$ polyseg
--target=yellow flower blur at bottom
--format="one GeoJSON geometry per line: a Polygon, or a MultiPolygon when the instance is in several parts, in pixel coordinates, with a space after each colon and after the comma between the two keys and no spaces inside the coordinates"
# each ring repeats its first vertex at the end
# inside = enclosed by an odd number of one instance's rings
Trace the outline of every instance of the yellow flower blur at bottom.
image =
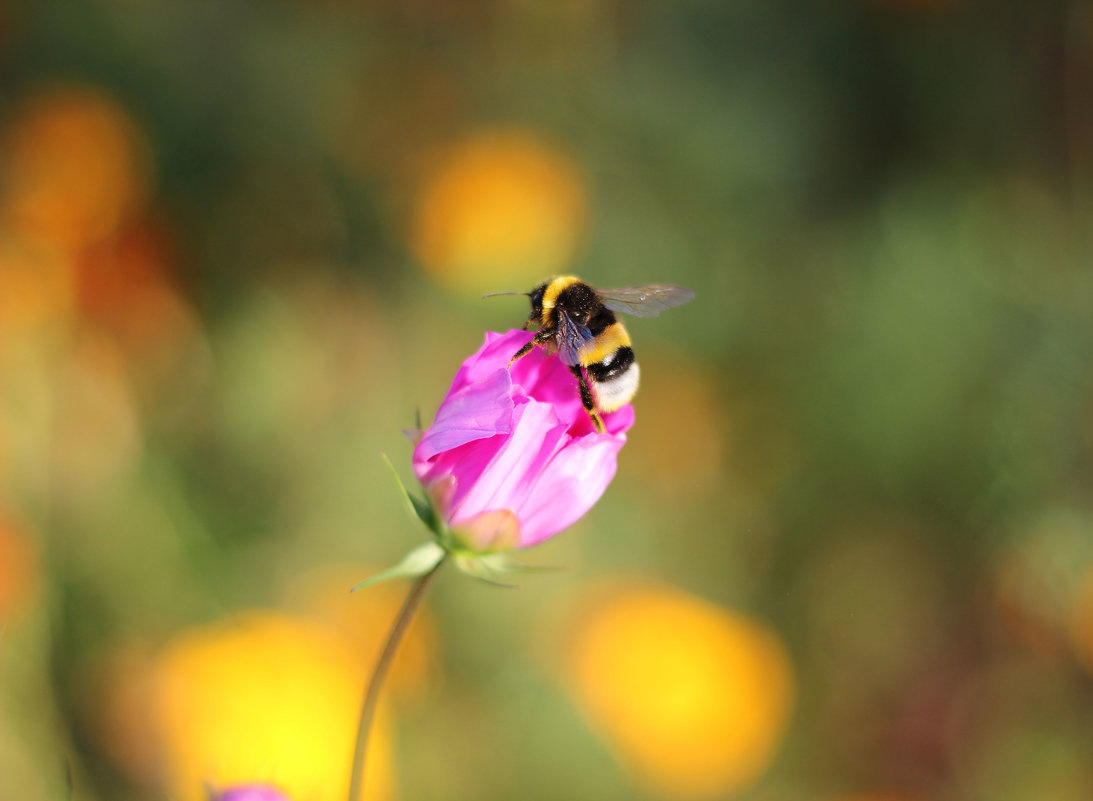
{"type": "Polygon", "coordinates": [[[592,602],[581,605],[582,615],[568,653],[568,678],[582,712],[613,748],[621,762],[637,783],[670,798],[707,798],[737,791],[754,782],[769,764],[784,734],[793,694],[790,662],[779,639],[766,625],[667,587],[638,587],[594,595],[592,602]]]}
{"type": "MultiPolygon", "coordinates": [[[[340,801],[346,797],[364,672],[345,647],[320,627],[307,621],[265,613],[252,613],[183,634],[172,643],[158,662],[156,695],[166,764],[168,796],[179,801],[206,801],[206,786],[223,789],[235,785],[263,783],[275,786],[290,798],[311,801],[340,801]]],[[[387,740],[382,726],[372,734],[365,797],[373,801],[389,800],[393,795],[387,740]]]]}

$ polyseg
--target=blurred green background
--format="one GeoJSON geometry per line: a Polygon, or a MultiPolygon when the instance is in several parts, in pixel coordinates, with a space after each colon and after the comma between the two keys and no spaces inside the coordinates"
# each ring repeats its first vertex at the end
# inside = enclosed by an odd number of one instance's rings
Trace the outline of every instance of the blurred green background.
{"type": "Polygon", "coordinates": [[[458,365],[490,331],[517,327],[527,315],[523,298],[479,299],[571,271],[600,286],[677,282],[698,292],[691,306],[629,326],[644,373],[635,426],[606,497],[573,529],[525,556],[569,568],[501,591],[450,571],[439,578],[390,691],[374,767],[373,799],[737,798],[758,801],[1076,800],[1093,798],[1093,227],[1093,12],[1082,2],[935,0],[648,2],[641,0],[371,0],[188,3],[183,0],[34,0],[0,7],[0,799],[200,799],[200,782],[277,781],[299,801],[343,798],[356,694],[403,587],[346,590],[423,539],[378,454],[386,452],[407,481],[414,410],[429,420],[458,365]]]}

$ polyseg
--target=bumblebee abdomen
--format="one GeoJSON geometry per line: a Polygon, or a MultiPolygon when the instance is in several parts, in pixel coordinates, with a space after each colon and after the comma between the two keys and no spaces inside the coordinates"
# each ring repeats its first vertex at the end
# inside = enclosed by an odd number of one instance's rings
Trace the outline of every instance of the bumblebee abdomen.
{"type": "Polygon", "coordinates": [[[624,326],[612,317],[610,322],[598,332],[589,349],[581,353],[581,361],[595,394],[597,407],[604,412],[614,411],[631,400],[637,389],[640,371],[635,361],[630,338],[624,326]]]}
{"type": "Polygon", "coordinates": [[[634,357],[633,350],[628,346],[623,346],[605,356],[604,360],[586,365],[585,369],[596,397],[597,407],[604,412],[611,412],[628,403],[633,397],[638,387],[640,371],[634,357]]]}
{"type": "Polygon", "coordinates": [[[595,395],[597,408],[604,413],[611,412],[630,402],[638,389],[640,374],[640,369],[636,362],[631,361],[625,370],[614,374],[609,378],[601,381],[590,376],[592,388],[595,395]]]}
{"type": "Polygon", "coordinates": [[[630,369],[635,363],[633,350],[628,346],[623,346],[606,355],[603,360],[586,364],[585,369],[590,379],[598,383],[608,382],[619,377],[630,369]]]}

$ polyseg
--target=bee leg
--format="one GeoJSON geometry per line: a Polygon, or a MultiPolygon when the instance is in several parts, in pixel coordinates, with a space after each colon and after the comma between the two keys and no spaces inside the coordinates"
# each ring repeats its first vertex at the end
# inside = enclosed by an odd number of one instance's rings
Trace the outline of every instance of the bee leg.
{"type": "Polygon", "coordinates": [[[517,351],[511,358],[507,366],[510,368],[514,362],[526,355],[533,347],[535,343],[534,340],[530,341],[517,351]]]}
{"type": "Polygon", "coordinates": [[[507,366],[511,367],[513,363],[530,352],[535,345],[543,345],[550,341],[553,337],[553,332],[538,331],[533,338],[513,355],[507,366]]]}
{"type": "Polygon", "coordinates": [[[582,405],[590,417],[595,429],[599,433],[604,433],[605,429],[602,420],[597,411],[594,397],[583,371],[579,365],[574,365],[570,368],[576,378],[577,378],[582,405]]]}

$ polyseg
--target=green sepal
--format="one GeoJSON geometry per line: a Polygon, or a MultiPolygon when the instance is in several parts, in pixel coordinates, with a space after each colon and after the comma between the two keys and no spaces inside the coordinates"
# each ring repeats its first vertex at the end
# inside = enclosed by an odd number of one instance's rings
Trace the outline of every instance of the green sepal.
{"type": "Polygon", "coordinates": [[[380,582],[398,578],[421,576],[433,569],[444,557],[447,551],[435,542],[428,542],[410,551],[398,564],[355,585],[350,591],[355,591],[380,582]]]}
{"type": "Polygon", "coordinates": [[[488,557],[469,555],[461,555],[457,554],[454,558],[455,564],[461,571],[474,578],[496,587],[511,589],[517,588],[518,585],[500,581],[495,577],[499,574],[487,562],[488,557]]]}
{"type": "Polygon", "coordinates": [[[399,564],[372,577],[353,587],[353,591],[377,583],[396,578],[420,576],[434,568],[447,554],[451,554],[456,565],[461,571],[481,581],[497,587],[514,588],[520,586],[503,580],[513,575],[564,570],[565,566],[531,565],[511,561],[508,550],[489,552],[467,548],[468,543],[450,532],[436,511],[437,506],[445,507],[444,492],[453,489],[442,481],[431,485],[424,499],[419,499],[408,491],[387,455],[381,452],[381,456],[391,472],[411,511],[434,535],[435,541],[420,546],[407,554],[399,564]]]}
{"type": "Polygon", "coordinates": [[[567,566],[561,565],[533,565],[509,561],[508,559],[504,559],[505,554],[494,554],[494,558],[501,557],[503,560],[499,567],[495,568],[500,572],[504,573],[525,574],[557,572],[568,570],[567,566]]]}
{"type": "Polygon", "coordinates": [[[406,488],[386,453],[381,452],[381,457],[388,467],[399,489],[407,502],[410,512],[420,520],[430,531],[437,532],[438,519],[434,510],[428,502],[418,498],[409,492],[406,488]]]}
{"type": "Polygon", "coordinates": [[[437,533],[439,521],[433,507],[427,502],[412,495],[408,495],[411,504],[415,514],[422,523],[432,532],[437,533]]]}
{"type": "Polygon", "coordinates": [[[557,571],[567,569],[562,566],[540,566],[523,564],[512,561],[506,553],[480,554],[456,551],[454,555],[457,567],[465,573],[495,586],[510,588],[518,587],[518,585],[500,580],[515,574],[522,574],[557,571]]]}

